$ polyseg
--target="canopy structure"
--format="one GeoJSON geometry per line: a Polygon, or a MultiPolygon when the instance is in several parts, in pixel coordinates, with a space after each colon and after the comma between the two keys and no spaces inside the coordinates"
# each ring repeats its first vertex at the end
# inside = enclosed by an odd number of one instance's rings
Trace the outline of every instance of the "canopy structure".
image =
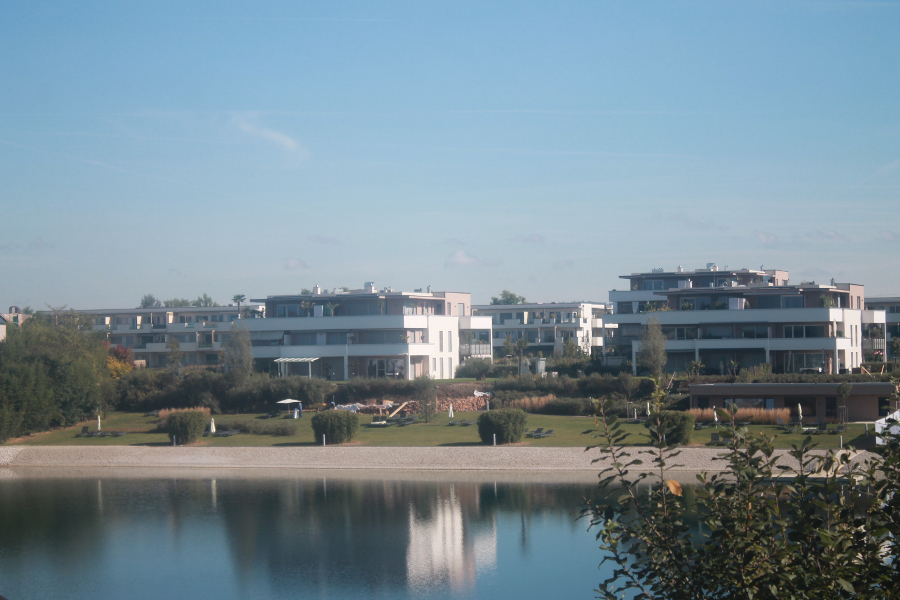
{"type": "Polygon", "coordinates": [[[307,363],[308,367],[308,377],[311,377],[311,364],[319,358],[279,358],[274,361],[278,366],[279,377],[286,377],[289,373],[289,363],[307,363]]]}
{"type": "Polygon", "coordinates": [[[283,400],[275,402],[281,404],[299,403],[301,402],[300,400],[292,399],[285,399],[283,400]]]}

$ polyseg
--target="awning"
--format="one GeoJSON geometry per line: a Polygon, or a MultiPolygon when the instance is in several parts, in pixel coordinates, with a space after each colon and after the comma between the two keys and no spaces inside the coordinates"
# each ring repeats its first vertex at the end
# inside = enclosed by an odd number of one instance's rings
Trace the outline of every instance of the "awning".
{"type": "Polygon", "coordinates": [[[317,358],[278,358],[273,362],[280,363],[310,363],[319,359],[317,358]]]}

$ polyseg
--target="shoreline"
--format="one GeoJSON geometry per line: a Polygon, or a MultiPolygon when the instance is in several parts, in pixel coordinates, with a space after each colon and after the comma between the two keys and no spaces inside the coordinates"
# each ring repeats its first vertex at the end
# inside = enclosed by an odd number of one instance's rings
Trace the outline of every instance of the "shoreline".
{"type": "MultiPolygon", "coordinates": [[[[421,447],[380,447],[354,446],[302,447],[201,447],[83,446],[0,446],[0,467],[22,472],[38,469],[103,471],[110,469],[148,471],[207,469],[267,472],[271,474],[285,474],[293,471],[322,472],[378,471],[384,473],[412,472],[451,473],[558,473],[595,475],[612,462],[607,458],[592,463],[603,455],[598,450],[586,451],[581,447],[511,447],[507,446],[421,447]]],[[[671,471],[695,474],[704,471],[712,473],[725,471],[727,462],[718,458],[726,449],[682,447],[679,455],[673,458],[671,471]]],[[[653,472],[652,458],[646,455],[646,447],[629,447],[622,450],[631,458],[642,458],[645,464],[630,468],[632,472],[653,472]]],[[[776,450],[780,464],[796,467],[796,461],[787,455],[788,450],[776,450]]],[[[853,460],[864,460],[870,453],[862,452],[853,460]]]]}

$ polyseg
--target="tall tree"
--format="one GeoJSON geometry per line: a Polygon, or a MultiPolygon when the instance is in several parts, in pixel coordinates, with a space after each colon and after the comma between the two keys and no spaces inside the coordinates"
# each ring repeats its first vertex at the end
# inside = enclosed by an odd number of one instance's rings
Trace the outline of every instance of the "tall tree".
{"type": "Polygon", "coordinates": [[[491,305],[509,305],[522,304],[526,302],[525,296],[519,296],[509,290],[503,289],[499,297],[491,297],[491,305]]]}
{"type": "Polygon", "coordinates": [[[654,317],[650,317],[641,338],[641,348],[637,355],[638,364],[643,367],[648,369],[651,375],[655,377],[660,377],[664,371],[667,360],[666,349],[667,342],[665,337],[662,332],[659,320],[654,317]]]}
{"type": "Polygon", "coordinates": [[[182,372],[183,351],[181,349],[181,343],[173,334],[167,343],[168,352],[169,367],[175,374],[180,376],[182,372]]]}
{"type": "Polygon", "coordinates": [[[146,294],[142,297],[139,308],[143,309],[150,308],[157,308],[162,307],[162,303],[152,294],[146,294]]]}
{"type": "Polygon", "coordinates": [[[413,385],[415,392],[415,398],[420,404],[421,415],[425,422],[429,422],[434,418],[437,408],[437,402],[436,385],[433,379],[426,375],[421,375],[413,380],[413,385]]]}
{"type": "Polygon", "coordinates": [[[204,293],[192,302],[192,306],[197,307],[216,307],[220,305],[216,302],[209,296],[205,293],[204,293]]]}
{"type": "Polygon", "coordinates": [[[237,294],[232,297],[233,302],[237,303],[239,319],[241,316],[241,310],[240,312],[241,303],[246,300],[246,296],[242,294],[237,294]]]}
{"type": "Polygon", "coordinates": [[[248,380],[253,372],[253,360],[252,346],[248,329],[242,325],[233,327],[225,343],[224,356],[224,362],[226,379],[231,386],[239,386],[248,380]]]}
{"type": "Polygon", "coordinates": [[[188,307],[192,306],[192,302],[185,298],[172,298],[174,299],[165,300],[163,303],[164,307],[188,307]]]}

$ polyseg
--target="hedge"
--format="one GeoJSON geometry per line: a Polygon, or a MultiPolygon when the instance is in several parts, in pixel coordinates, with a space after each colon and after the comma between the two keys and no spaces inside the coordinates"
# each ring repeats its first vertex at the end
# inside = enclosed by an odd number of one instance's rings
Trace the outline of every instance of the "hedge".
{"type": "Polygon", "coordinates": [[[327,444],[340,444],[350,442],[359,429],[359,418],[357,413],[351,411],[337,410],[316,413],[311,419],[311,423],[316,443],[320,443],[324,434],[327,444]]]}
{"type": "Polygon", "coordinates": [[[518,443],[523,438],[527,415],[522,409],[503,408],[498,410],[488,411],[481,414],[478,420],[478,434],[483,443],[492,445],[494,433],[498,444],[518,443]]]}
{"type": "Polygon", "coordinates": [[[202,437],[206,424],[206,416],[203,412],[197,411],[180,411],[171,413],[166,421],[166,430],[171,440],[180,445],[189,444],[198,441],[202,437]]]}

